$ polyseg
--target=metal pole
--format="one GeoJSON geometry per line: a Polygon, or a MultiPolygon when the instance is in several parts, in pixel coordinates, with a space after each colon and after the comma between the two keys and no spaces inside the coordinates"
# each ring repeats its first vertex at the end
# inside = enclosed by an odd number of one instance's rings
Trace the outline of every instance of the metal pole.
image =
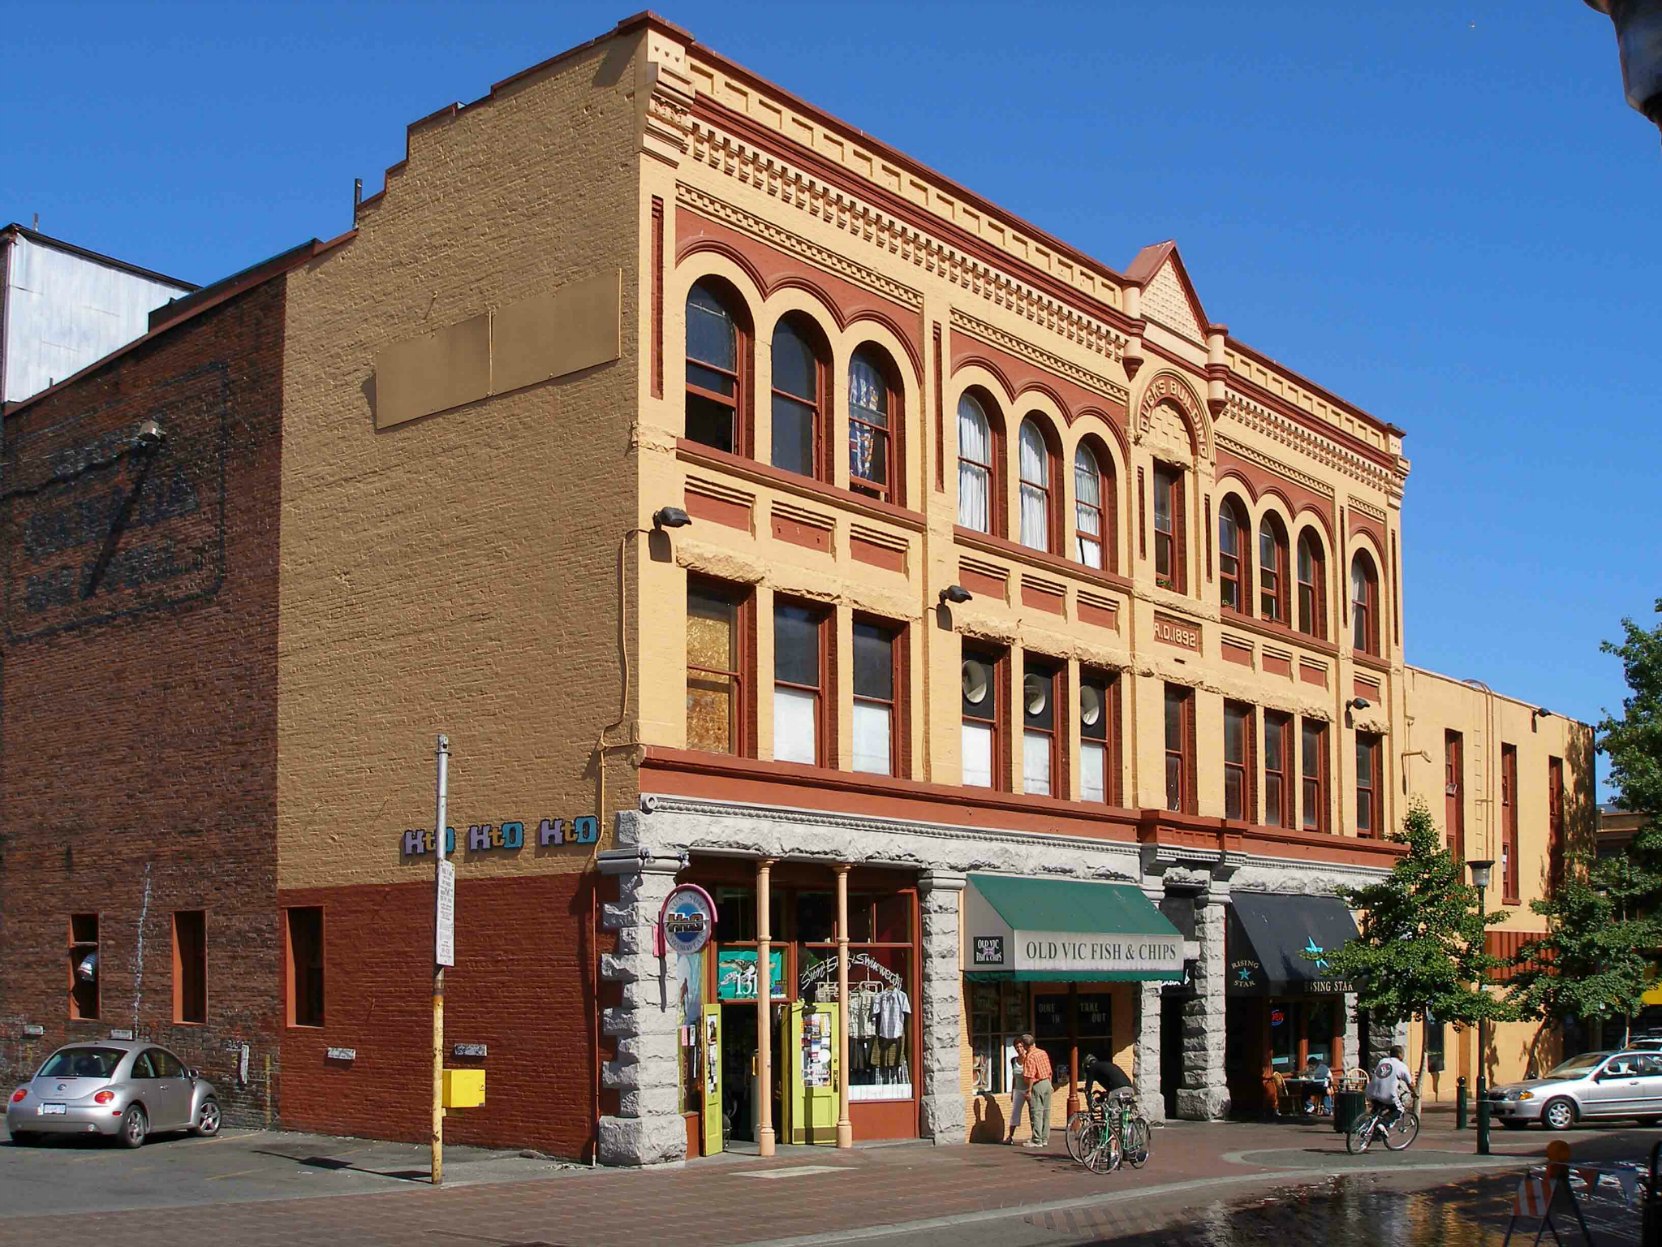
{"type": "Polygon", "coordinates": [[[771,900],[770,875],[771,859],[763,858],[757,864],[757,927],[758,1089],[758,1118],[757,1141],[758,1155],[764,1157],[775,1155],[775,1134],[772,1116],[772,1075],[771,933],[770,922],[771,900]]]}
{"type": "MultiPolygon", "coordinates": [[[[1476,1105],[1476,1150],[1478,1155],[1490,1155],[1490,1112],[1487,1097],[1487,1086],[1485,1070],[1486,1035],[1487,1027],[1486,1020],[1480,1016],[1477,1029],[1477,1068],[1475,1085],[1476,1105]]],[[[1480,914],[1486,915],[1486,887],[1480,886],[1480,914]]],[[[1486,990],[1480,982],[1480,990],[1486,990]]]]}
{"type": "Polygon", "coordinates": [[[837,928],[839,1037],[838,1044],[839,1070],[839,1114],[836,1130],[836,1148],[852,1148],[853,1141],[850,1108],[849,1067],[849,999],[848,877],[850,866],[844,862],[835,865],[837,912],[837,928]]]}
{"type": "Polygon", "coordinates": [[[431,1113],[431,1184],[441,1186],[443,1175],[443,1054],[444,1032],[444,964],[437,959],[438,896],[447,859],[447,786],[449,749],[448,736],[440,733],[436,743],[436,809],[434,839],[435,877],[435,938],[432,1011],[433,1015],[431,1113]]]}

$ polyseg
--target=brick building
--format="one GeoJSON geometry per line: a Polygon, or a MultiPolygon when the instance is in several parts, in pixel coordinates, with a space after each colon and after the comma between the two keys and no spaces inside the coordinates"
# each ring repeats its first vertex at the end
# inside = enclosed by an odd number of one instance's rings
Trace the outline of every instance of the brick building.
{"type": "MultiPolygon", "coordinates": [[[[212,311],[190,311],[129,352],[6,416],[7,447],[57,402],[90,413],[131,367],[217,325],[230,372],[267,385],[266,484],[225,503],[264,544],[237,554],[247,593],[183,602],[46,643],[94,711],[60,723],[59,779],[36,778],[36,812],[62,796],[62,759],[149,807],[168,789],[130,783],[138,742],[101,734],[142,692],[103,678],[146,628],[244,621],[236,679],[213,705],[267,731],[239,771],[257,808],[229,834],[269,873],[228,902],[264,933],[240,950],[260,964],[208,970],[209,1034],[220,973],[261,1001],[258,1067],[271,1058],[280,1119],[303,1128],[415,1138],[425,1134],[434,732],[451,734],[458,924],[447,1033],[488,1070],[487,1105],[450,1117],[449,1136],[637,1164],[780,1140],[1002,1135],[1010,1038],[1031,1028],[1064,1071],[1090,1050],[1123,1062],[1149,1108],[1199,1117],[1262,1109],[1308,1053],[1350,1066],[1392,1036],[1366,1033],[1318,956],[1355,929],[1334,888],[1379,877],[1400,851],[1382,838],[1415,795],[1430,801],[1465,857],[1493,857],[1515,939],[1561,845],[1591,809],[1588,729],[1403,661],[1400,431],[1277,363],[1210,320],[1173,244],[1148,247],[1115,272],[728,61],[668,23],[645,16],[410,127],[407,154],[341,240],[308,250],[212,311]],[[715,943],[696,958],[659,955],[654,927],[676,883],[703,886],[717,912],[715,943]],[[276,299],[281,333],[239,344],[229,309],[276,299]],[[276,350],[276,374],[237,361],[276,350]]],[[[64,1033],[65,945],[91,893],[73,891],[39,822],[15,809],[13,758],[44,730],[54,671],[7,633],[1,913],[33,941],[6,987],[53,1037],[64,1033]]],[[[158,850],[112,856],[98,937],[204,901],[132,891],[158,850]]],[[[226,796],[228,733],[193,732],[181,828],[226,796]]],[[[1487,1054],[1439,1031],[1449,1068],[1520,1069],[1530,1028],[1500,1028],[1487,1054]]],[[[99,1006],[158,1028],[120,971],[99,1006]]]]}

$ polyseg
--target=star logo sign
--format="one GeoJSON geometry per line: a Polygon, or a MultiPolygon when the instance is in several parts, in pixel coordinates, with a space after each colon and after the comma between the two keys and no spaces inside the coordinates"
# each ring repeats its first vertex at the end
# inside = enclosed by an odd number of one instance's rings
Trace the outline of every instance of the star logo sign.
{"type": "Polygon", "coordinates": [[[1329,961],[1323,956],[1325,949],[1321,946],[1317,945],[1312,936],[1309,936],[1304,951],[1306,955],[1314,959],[1318,973],[1325,974],[1329,971],[1329,961]]]}

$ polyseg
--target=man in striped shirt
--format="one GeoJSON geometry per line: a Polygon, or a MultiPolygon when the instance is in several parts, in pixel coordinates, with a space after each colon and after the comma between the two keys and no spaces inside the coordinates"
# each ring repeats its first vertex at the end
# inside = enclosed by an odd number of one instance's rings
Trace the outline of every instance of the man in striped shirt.
{"type": "Polygon", "coordinates": [[[1022,1063],[1022,1071],[1027,1083],[1027,1104],[1033,1137],[1022,1146],[1035,1148],[1048,1146],[1053,1070],[1049,1055],[1036,1045],[1035,1038],[1030,1032],[1021,1036],[1017,1044],[1022,1063]]]}

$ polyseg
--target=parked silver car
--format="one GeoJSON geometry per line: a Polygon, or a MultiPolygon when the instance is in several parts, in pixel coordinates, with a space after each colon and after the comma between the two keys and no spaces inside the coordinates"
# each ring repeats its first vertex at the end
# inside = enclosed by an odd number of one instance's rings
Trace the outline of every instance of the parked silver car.
{"type": "Polygon", "coordinates": [[[1633,1117],[1646,1126],[1662,1120],[1662,1052],[1625,1050],[1587,1053],[1564,1062],[1540,1078],[1494,1088],[1489,1095],[1493,1117],[1509,1128],[1523,1128],[1537,1120],[1551,1130],[1565,1130],[1578,1121],[1633,1117]]]}
{"type": "Polygon", "coordinates": [[[99,1041],[62,1046],[48,1057],[32,1080],[12,1092],[5,1120],[14,1143],[30,1144],[43,1134],[95,1134],[118,1137],[125,1146],[136,1149],[152,1131],[189,1130],[206,1137],[218,1133],[222,1112],[213,1087],[166,1048],[143,1042],[99,1041]]]}

